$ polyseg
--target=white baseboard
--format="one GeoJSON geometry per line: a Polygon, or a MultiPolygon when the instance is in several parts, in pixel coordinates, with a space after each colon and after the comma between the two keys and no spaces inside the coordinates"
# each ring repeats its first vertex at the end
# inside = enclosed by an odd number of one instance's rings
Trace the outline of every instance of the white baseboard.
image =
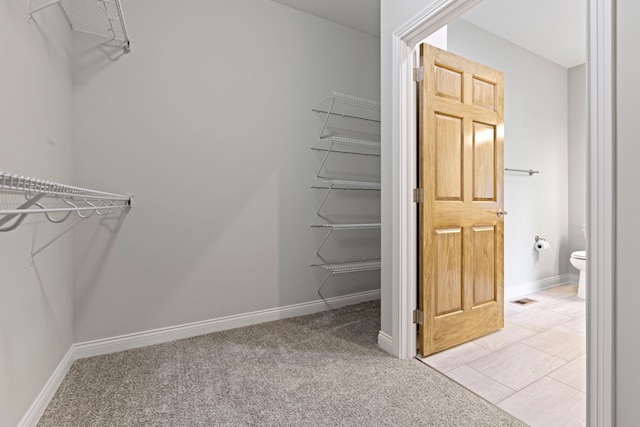
{"type": "Polygon", "coordinates": [[[390,354],[393,354],[393,340],[391,336],[382,331],[379,331],[378,338],[378,346],[384,351],[390,354]]]}
{"type": "Polygon", "coordinates": [[[375,290],[317,301],[316,301],[253,312],[186,324],[135,333],[103,339],[75,344],[74,349],[75,359],[79,359],[117,352],[135,348],[173,341],[225,330],[293,317],[315,313],[372,300],[380,299],[380,290],[375,290]]]}
{"type": "Polygon", "coordinates": [[[72,345],[54,371],[34,401],[18,424],[18,427],[35,427],[67,374],[74,361],[74,346],[72,345]]]}
{"type": "Polygon", "coordinates": [[[578,276],[574,274],[565,274],[535,281],[522,283],[514,286],[505,286],[504,291],[504,295],[505,301],[523,296],[562,284],[573,283],[578,283],[578,276]]]}

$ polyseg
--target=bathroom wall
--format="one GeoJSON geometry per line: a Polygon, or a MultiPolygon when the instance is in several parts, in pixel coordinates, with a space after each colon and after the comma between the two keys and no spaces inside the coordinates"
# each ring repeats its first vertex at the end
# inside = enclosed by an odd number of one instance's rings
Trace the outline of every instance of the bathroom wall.
{"type": "MultiPolygon", "coordinates": [[[[16,426],[73,343],[72,320],[72,240],[70,236],[63,237],[37,256],[31,264],[31,250],[38,248],[64,229],[67,225],[50,224],[42,216],[30,216],[16,230],[0,233],[0,426],[16,426]]],[[[61,14],[38,14],[30,24],[27,19],[30,1],[26,0],[5,0],[0,3],[0,142],[3,154],[0,164],[1,171],[54,181],[68,183],[72,180],[71,153],[71,32],[61,14]]],[[[4,193],[0,194],[0,209],[14,209],[24,202],[24,196],[4,193]]]]}
{"type": "MultiPolygon", "coordinates": [[[[173,1],[158,0],[151,9],[146,2],[123,2],[134,50],[123,57],[91,36],[74,35],[74,162],[78,184],[136,194],[135,206],[122,222],[96,228],[91,224],[83,225],[76,234],[75,341],[79,342],[319,300],[316,290],[317,282],[312,269],[317,239],[310,227],[320,200],[310,188],[319,162],[311,149],[322,123],[310,109],[328,93],[336,91],[379,100],[380,74],[379,39],[266,0],[192,0],[186,8],[173,1]]],[[[329,297],[380,289],[379,271],[354,274],[325,286],[323,296],[329,297]]],[[[371,192],[359,200],[371,217],[379,215],[380,202],[370,199],[371,192]]],[[[379,234],[368,237],[369,244],[379,248],[379,234]]]]}
{"type": "Polygon", "coordinates": [[[505,296],[516,295],[526,288],[529,283],[559,276],[568,273],[569,246],[568,223],[568,119],[567,106],[568,82],[566,69],[458,18],[448,26],[448,50],[454,53],[505,72],[505,137],[504,164],[506,168],[529,169],[540,170],[539,174],[531,176],[525,173],[505,172],[504,181],[505,210],[509,212],[505,219],[505,296]],[[550,250],[538,253],[533,249],[535,235],[545,237],[551,246],[550,250]]]}
{"type": "MultiPolygon", "coordinates": [[[[568,165],[569,205],[568,209],[569,215],[569,253],[579,250],[585,250],[586,244],[582,227],[586,220],[587,192],[587,153],[588,133],[586,63],[568,70],[568,143],[568,165]]],[[[579,275],[579,271],[569,264],[569,272],[579,275]]]]}

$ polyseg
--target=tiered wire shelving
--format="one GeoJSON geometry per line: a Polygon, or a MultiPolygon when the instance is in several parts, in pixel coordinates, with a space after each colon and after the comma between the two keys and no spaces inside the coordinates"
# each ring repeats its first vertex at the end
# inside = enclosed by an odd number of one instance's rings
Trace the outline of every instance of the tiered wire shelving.
{"type": "Polygon", "coordinates": [[[29,20],[33,20],[33,15],[52,6],[57,6],[72,30],[104,37],[116,46],[122,47],[126,52],[130,51],[131,44],[124,18],[120,0],[51,0],[38,3],[34,0],[31,0],[29,14],[29,20]]]}
{"type": "MultiPolygon", "coordinates": [[[[336,92],[325,97],[312,111],[324,116],[318,140],[319,145],[311,149],[322,154],[322,160],[316,172],[317,183],[311,188],[323,192],[316,213],[316,217],[321,217],[322,210],[333,191],[375,191],[380,192],[381,186],[380,182],[363,181],[326,176],[322,173],[329,158],[335,155],[367,156],[380,158],[379,126],[380,122],[380,103],[370,100],[336,92]],[[357,136],[336,134],[329,126],[331,120],[362,121],[375,127],[376,133],[356,133],[357,136]]],[[[329,222],[310,225],[319,234],[320,240],[316,250],[316,257],[322,261],[312,264],[320,281],[317,289],[318,295],[331,276],[335,274],[353,273],[380,269],[380,259],[362,259],[339,262],[326,262],[320,252],[334,232],[338,232],[380,229],[381,223],[333,223],[329,222]]]]}

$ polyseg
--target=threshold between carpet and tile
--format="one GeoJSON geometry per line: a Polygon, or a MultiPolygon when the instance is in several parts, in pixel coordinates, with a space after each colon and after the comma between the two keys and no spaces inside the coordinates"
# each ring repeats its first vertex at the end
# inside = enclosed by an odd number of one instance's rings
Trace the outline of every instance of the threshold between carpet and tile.
{"type": "Polygon", "coordinates": [[[398,360],[381,351],[376,344],[380,313],[379,300],[310,315],[271,322],[75,361],[37,426],[217,426],[221,425],[264,426],[393,426],[410,425],[433,426],[524,426],[521,422],[438,372],[415,360],[398,360]]]}

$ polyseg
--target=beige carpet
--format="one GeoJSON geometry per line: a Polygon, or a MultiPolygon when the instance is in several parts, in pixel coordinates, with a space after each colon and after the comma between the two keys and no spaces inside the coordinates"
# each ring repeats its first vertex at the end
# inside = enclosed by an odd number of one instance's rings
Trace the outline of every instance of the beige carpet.
{"type": "Polygon", "coordinates": [[[335,426],[522,426],[520,422],[417,360],[400,361],[377,349],[376,339],[379,328],[379,302],[369,302],[313,315],[267,323],[123,352],[76,361],[40,421],[39,426],[335,426]]]}

